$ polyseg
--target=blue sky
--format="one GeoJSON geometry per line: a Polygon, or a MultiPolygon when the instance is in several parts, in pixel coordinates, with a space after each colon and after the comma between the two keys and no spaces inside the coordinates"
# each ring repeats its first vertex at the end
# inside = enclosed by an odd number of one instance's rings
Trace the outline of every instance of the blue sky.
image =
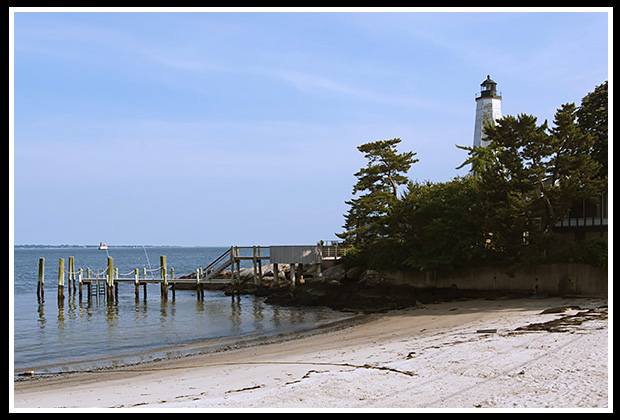
{"type": "Polygon", "coordinates": [[[99,12],[29,11],[14,9],[12,168],[13,239],[15,244],[134,244],[204,246],[303,244],[332,239],[341,228],[355,181],[353,174],[367,163],[355,147],[366,142],[400,137],[400,151],[413,150],[420,160],[407,175],[414,180],[447,181],[467,171],[456,169],[467,157],[456,145],[472,145],[476,94],[488,73],[499,84],[503,115],[524,113],[552,121],[556,109],[566,102],[580,103],[582,97],[608,79],[609,9],[553,9],[549,12],[510,11],[482,12],[423,12],[417,9],[373,12],[216,12],[206,9],[195,12],[99,12]]]}

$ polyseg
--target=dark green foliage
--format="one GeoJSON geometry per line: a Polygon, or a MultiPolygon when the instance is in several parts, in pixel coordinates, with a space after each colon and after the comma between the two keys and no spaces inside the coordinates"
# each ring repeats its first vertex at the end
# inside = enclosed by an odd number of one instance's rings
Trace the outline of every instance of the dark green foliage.
{"type": "Polygon", "coordinates": [[[608,83],[607,81],[596,87],[594,91],[586,95],[582,100],[581,105],[576,111],[579,128],[585,133],[592,135],[594,140],[591,153],[593,157],[600,165],[599,177],[604,178],[608,176],[608,83]]]}
{"type": "Polygon", "coordinates": [[[397,227],[396,232],[407,256],[404,262],[405,266],[428,270],[444,267],[457,267],[479,258],[484,254],[487,246],[488,233],[484,227],[484,210],[481,206],[479,184],[473,177],[468,176],[463,178],[457,178],[450,182],[442,183],[410,183],[408,191],[394,213],[391,222],[397,227]]]}
{"type": "Polygon", "coordinates": [[[557,253],[552,255],[548,258],[548,262],[556,262],[583,263],[588,264],[606,269],[608,268],[608,240],[605,238],[596,238],[585,241],[572,243],[565,249],[557,253]]]}

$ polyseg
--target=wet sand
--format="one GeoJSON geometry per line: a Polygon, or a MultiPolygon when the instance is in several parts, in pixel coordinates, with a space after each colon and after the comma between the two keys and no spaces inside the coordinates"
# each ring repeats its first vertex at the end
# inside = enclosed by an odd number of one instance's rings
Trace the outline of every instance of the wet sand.
{"type": "Polygon", "coordinates": [[[63,375],[15,382],[13,400],[16,411],[38,408],[93,408],[202,410],[273,409],[423,409],[462,408],[474,410],[481,408],[595,408],[608,409],[608,328],[606,298],[522,298],[507,300],[471,300],[422,305],[414,308],[371,315],[345,328],[333,328],[269,340],[235,349],[102,371],[63,375]]]}

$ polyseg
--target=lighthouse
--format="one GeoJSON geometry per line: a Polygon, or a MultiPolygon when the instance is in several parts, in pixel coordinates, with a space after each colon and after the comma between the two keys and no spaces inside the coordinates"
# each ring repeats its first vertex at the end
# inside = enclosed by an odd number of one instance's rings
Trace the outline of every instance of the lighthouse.
{"type": "Polygon", "coordinates": [[[473,144],[476,148],[480,146],[485,147],[490,143],[485,140],[485,134],[483,133],[484,123],[487,121],[493,122],[502,117],[501,110],[501,92],[497,92],[497,83],[490,78],[489,74],[486,79],[481,84],[481,92],[476,95],[476,110],[474,134],[474,140],[473,144]]]}

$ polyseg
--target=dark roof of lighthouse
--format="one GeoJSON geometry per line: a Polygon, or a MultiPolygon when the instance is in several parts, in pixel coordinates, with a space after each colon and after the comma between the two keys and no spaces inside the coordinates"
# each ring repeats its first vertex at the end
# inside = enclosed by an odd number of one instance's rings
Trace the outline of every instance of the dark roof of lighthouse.
{"type": "Polygon", "coordinates": [[[489,84],[498,84],[490,78],[490,75],[487,75],[487,79],[482,82],[481,85],[481,86],[489,84]]]}

